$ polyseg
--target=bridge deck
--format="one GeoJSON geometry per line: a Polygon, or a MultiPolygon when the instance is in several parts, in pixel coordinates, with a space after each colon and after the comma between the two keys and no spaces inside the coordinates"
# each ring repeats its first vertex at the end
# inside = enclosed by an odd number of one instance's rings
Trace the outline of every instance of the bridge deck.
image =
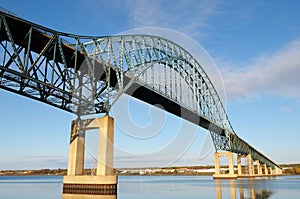
{"type": "MultiPolygon", "coordinates": [[[[30,46],[30,50],[38,54],[42,52],[42,51],[53,36],[61,34],[52,30],[17,17],[0,11],[4,16],[15,44],[22,47],[26,49],[28,48],[27,39],[30,35],[30,30],[32,31],[31,36],[31,41],[30,46]],[[32,28],[37,27],[39,28],[32,28]]],[[[90,60],[88,57],[86,58],[85,54],[79,50],[76,51],[75,44],[69,44],[62,40],[62,47],[65,58],[67,68],[74,68],[76,61],[76,69],[83,73],[87,73],[88,66],[86,61],[90,60]]],[[[101,63],[97,62],[93,62],[95,71],[95,74],[100,74],[94,78],[104,81],[106,79],[106,75],[104,71],[105,66],[101,63]]],[[[4,28],[1,28],[0,35],[0,42],[5,41],[10,41],[8,36],[4,28]]],[[[113,86],[115,86],[117,82],[116,71],[111,69],[110,74],[111,72],[110,83],[113,86]]],[[[54,45],[45,55],[42,55],[46,57],[50,60],[53,60],[54,56],[54,45]]],[[[55,61],[63,64],[62,56],[57,56],[59,51],[57,44],[56,46],[56,52],[55,61]]],[[[4,25],[3,21],[0,27],[4,25]]]]}
{"type": "MultiPolygon", "coordinates": [[[[30,50],[35,52],[39,54],[44,48],[50,40],[53,35],[49,35],[51,34],[45,28],[44,32],[35,28],[33,28],[32,24],[22,19],[11,16],[6,16],[6,20],[11,34],[15,42],[18,46],[22,46],[23,48],[27,48],[26,38],[29,37],[29,33],[32,28],[32,35],[31,34],[32,39],[30,45],[30,50]]],[[[65,55],[68,59],[66,58],[67,66],[74,66],[75,60],[74,54],[75,48],[65,43],[63,43],[62,47],[65,55]]],[[[3,40],[10,41],[3,27],[0,33],[0,42],[5,41],[3,40]]],[[[79,67],[84,60],[84,55],[80,51],[77,55],[77,62],[79,67]]],[[[53,59],[54,47],[46,55],[49,59],[53,59]]],[[[62,63],[61,57],[57,55],[57,61],[62,63]]],[[[58,53],[58,48],[57,51],[58,53]]]]}

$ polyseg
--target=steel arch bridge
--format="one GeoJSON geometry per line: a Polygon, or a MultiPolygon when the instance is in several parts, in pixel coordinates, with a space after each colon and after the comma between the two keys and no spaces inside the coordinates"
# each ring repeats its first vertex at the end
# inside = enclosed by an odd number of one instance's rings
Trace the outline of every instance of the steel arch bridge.
{"type": "Polygon", "coordinates": [[[188,52],[176,43],[160,37],[148,35],[103,36],[99,37],[74,35],[55,31],[25,20],[5,11],[0,11],[0,88],[34,99],[69,112],[75,113],[79,116],[84,115],[102,113],[108,113],[111,107],[120,96],[124,93],[153,105],[159,104],[168,112],[187,120],[208,130],[211,134],[216,150],[224,150],[243,155],[251,154],[252,158],[271,167],[280,167],[238,136],[233,129],[220,99],[210,79],[196,59],[188,52]]]}

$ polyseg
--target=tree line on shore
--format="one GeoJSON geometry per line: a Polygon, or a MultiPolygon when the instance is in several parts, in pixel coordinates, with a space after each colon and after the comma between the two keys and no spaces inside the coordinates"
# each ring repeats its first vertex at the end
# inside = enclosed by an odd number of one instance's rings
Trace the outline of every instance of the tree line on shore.
{"type": "MultiPolygon", "coordinates": [[[[0,171],[0,175],[4,176],[5,175],[17,176],[18,175],[58,175],[62,176],[67,175],[67,169],[63,169],[59,168],[60,169],[49,169],[29,170],[4,170],[0,171]]],[[[283,174],[286,175],[300,175],[300,164],[281,164],[283,165],[279,165],[283,168],[283,174]]],[[[193,168],[194,169],[204,168],[208,169],[210,168],[214,168],[214,166],[195,166],[193,167],[190,166],[186,167],[168,167],[168,169],[193,168]]],[[[94,169],[85,169],[84,171],[84,175],[91,175],[94,173],[94,169]]],[[[115,168],[117,176],[121,172],[119,171],[126,170],[126,168],[122,168],[120,169],[116,169],[115,168]]],[[[156,168],[147,168],[148,169],[158,169],[156,168]]],[[[146,168],[141,168],[139,168],[142,169],[141,170],[146,168]]],[[[136,169],[140,169],[138,168],[136,168],[136,169]]]]}

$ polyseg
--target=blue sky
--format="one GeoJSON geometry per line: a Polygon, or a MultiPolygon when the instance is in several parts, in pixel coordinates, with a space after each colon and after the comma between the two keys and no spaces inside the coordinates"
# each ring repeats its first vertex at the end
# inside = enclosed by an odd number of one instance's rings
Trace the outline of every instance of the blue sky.
{"type": "MultiPolygon", "coordinates": [[[[283,1],[248,1],[196,0],[172,1],[168,0],[138,1],[128,0],[118,1],[84,0],[62,1],[36,1],[32,0],[22,1],[3,0],[0,5],[23,18],[56,30],[85,35],[114,35],[120,32],[135,28],[148,27],[158,27],[171,29],[186,34],[205,48],[215,62],[223,80],[226,93],[226,109],[233,127],[238,135],[272,159],[278,163],[300,163],[300,136],[298,124],[300,117],[300,18],[299,10],[300,2],[291,0],[283,1]]],[[[116,106],[126,109],[127,117],[119,114],[116,107],[110,114],[117,118],[115,135],[116,149],[115,166],[120,166],[204,165],[213,163],[212,145],[206,131],[134,100],[128,100],[125,96],[116,106]],[[142,138],[135,132],[129,132],[134,127],[149,132],[149,138],[142,138]],[[153,124],[154,116],[163,121],[158,130],[153,124]],[[132,128],[126,123],[128,118],[132,121],[132,128]]],[[[2,113],[0,117],[1,124],[0,169],[31,168],[66,168],[71,119],[75,119],[73,115],[60,110],[8,92],[0,89],[0,109],[2,113]]],[[[95,157],[95,132],[90,132],[87,139],[87,157],[95,157]]]]}

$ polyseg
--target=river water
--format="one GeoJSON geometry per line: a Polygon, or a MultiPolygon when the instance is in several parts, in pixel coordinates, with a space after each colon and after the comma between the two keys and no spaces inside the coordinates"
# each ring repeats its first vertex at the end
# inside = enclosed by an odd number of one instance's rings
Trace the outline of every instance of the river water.
{"type": "MultiPolygon", "coordinates": [[[[269,178],[251,179],[223,180],[213,180],[211,176],[120,176],[119,179],[117,196],[93,196],[89,198],[106,199],[111,199],[115,198],[120,199],[195,199],[203,198],[208,199],[247,199],[252,198],[259,199],[263,198],[280,199],[300,199],[300,176],[282,176],[269,178]]],[[[0,199],[64,199],[62,192],[62,182],[63,178],[60,176],[0,176],[0,199]]],[[[73,198],[83,198],[74,196],[73,198]]]]}

